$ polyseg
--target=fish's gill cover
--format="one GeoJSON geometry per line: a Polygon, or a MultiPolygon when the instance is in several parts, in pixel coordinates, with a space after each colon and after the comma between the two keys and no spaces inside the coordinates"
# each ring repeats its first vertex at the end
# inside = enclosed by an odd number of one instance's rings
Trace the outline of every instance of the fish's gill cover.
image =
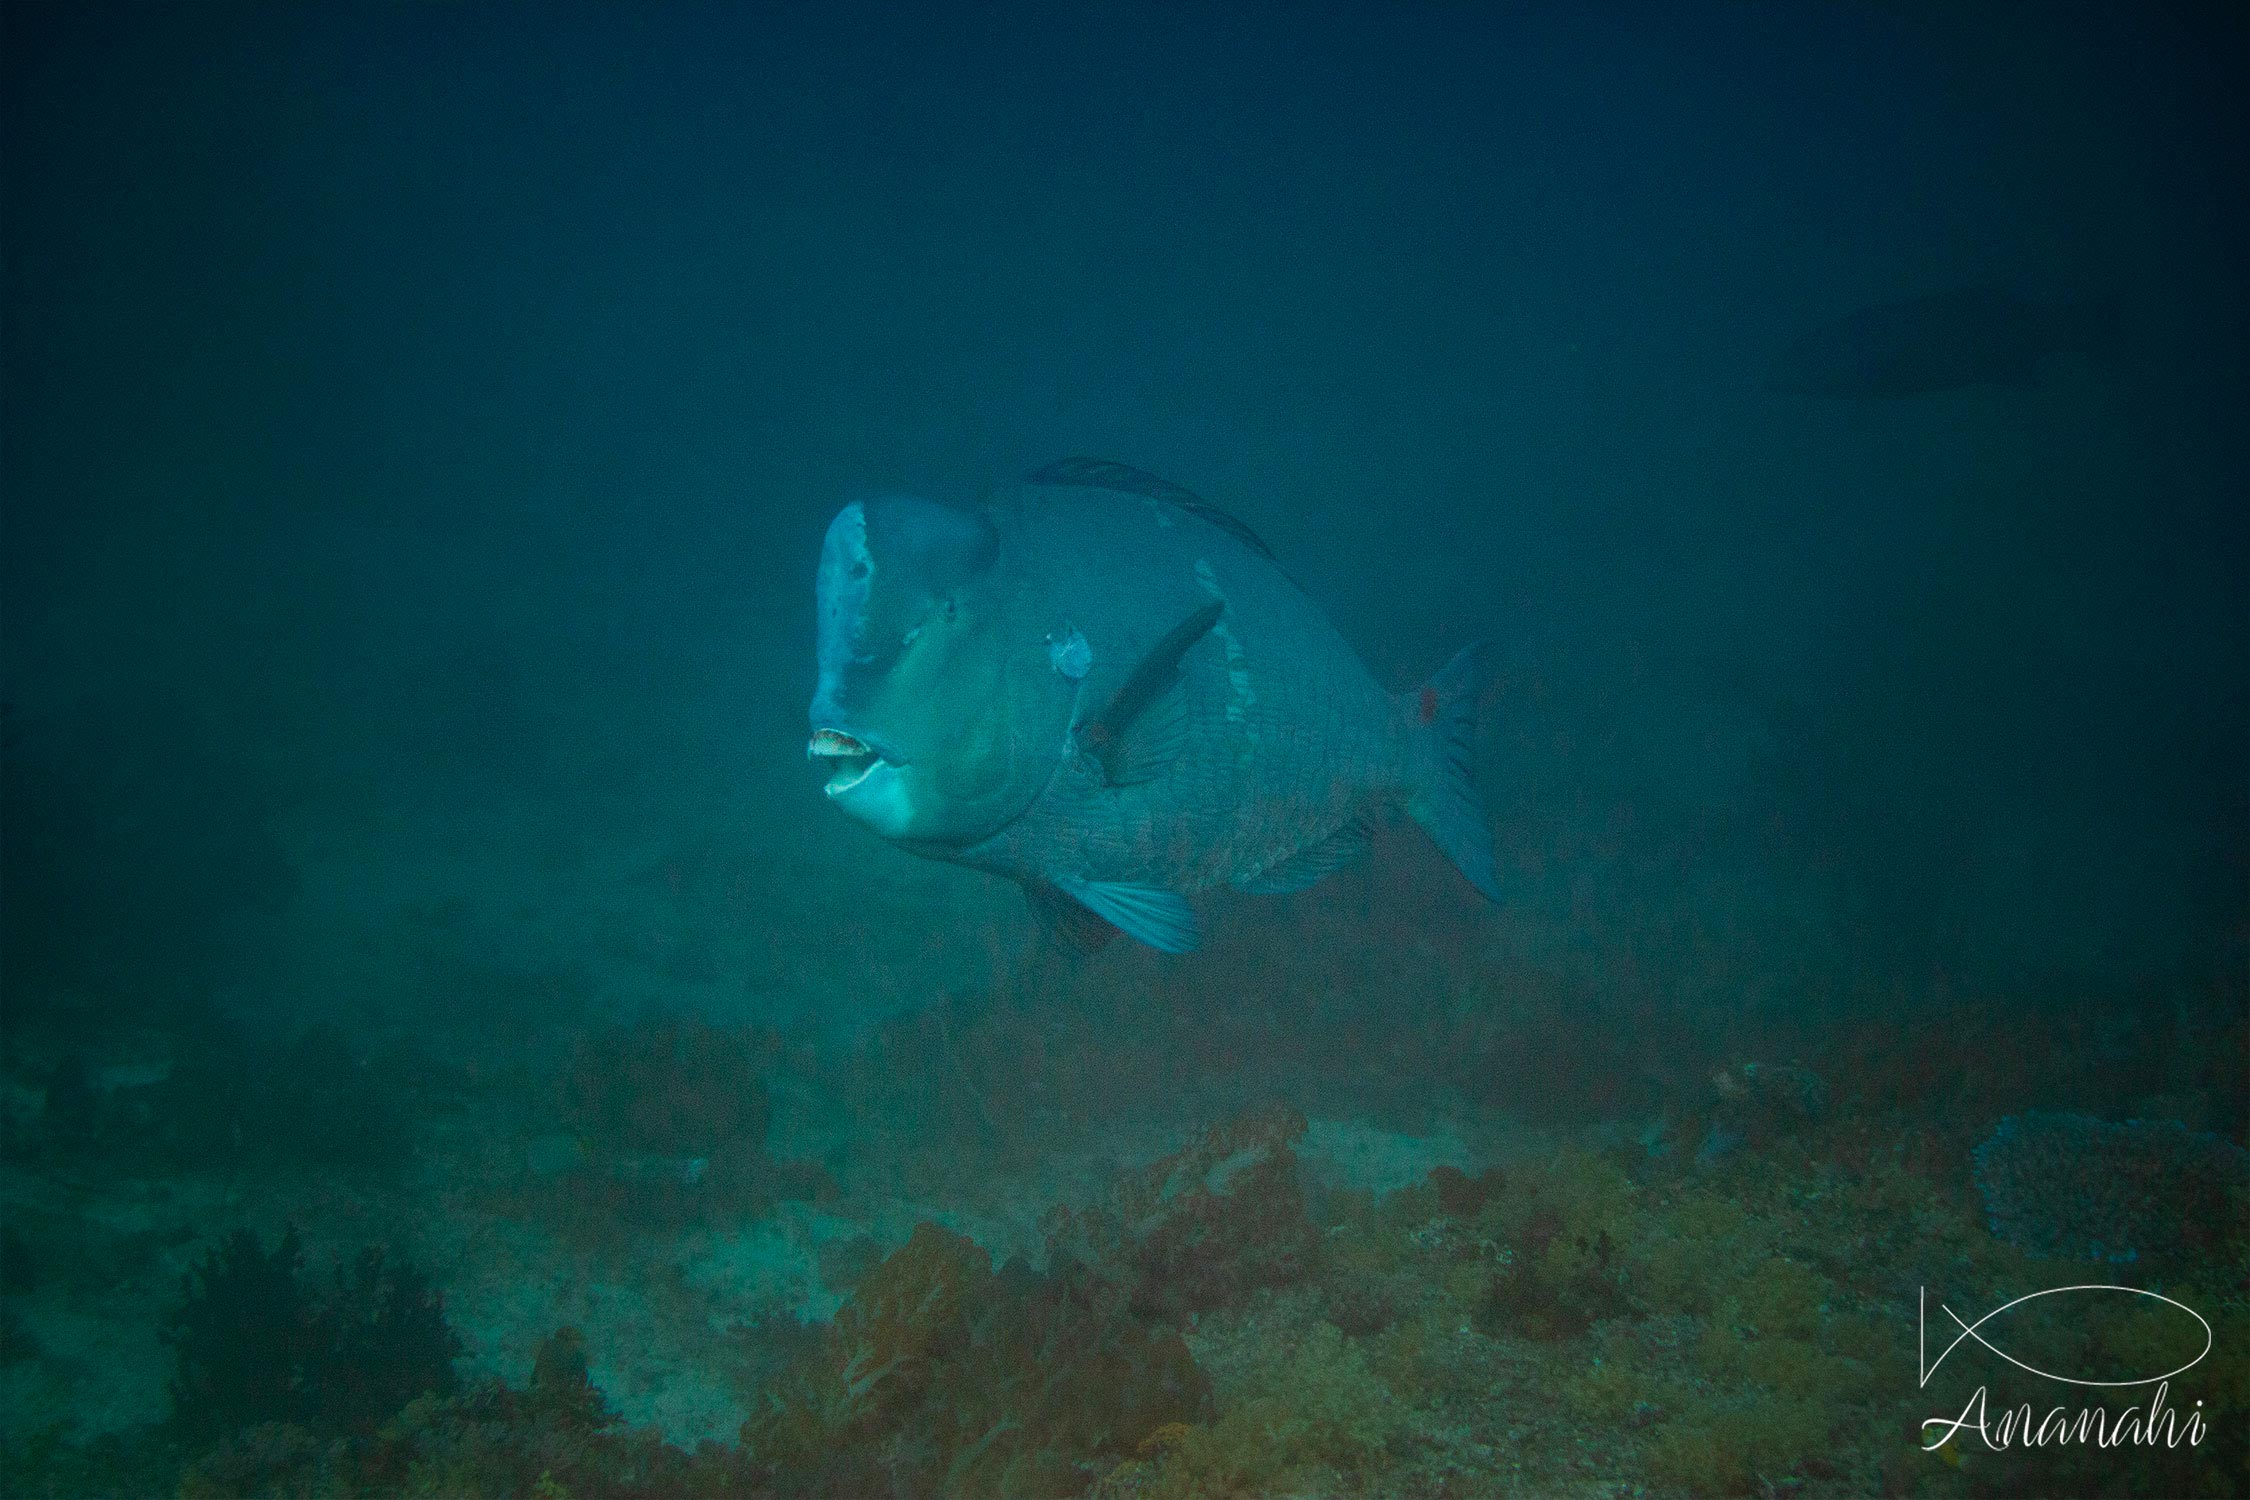
{"type": "Polygon", "coordinates": [[[2108,1123],[2076,1113],[2030,1112],[2005,1118],[1974,1151],[1975,1177],[1995,1236],[2031,1255],[2115,1263],[2205,1251],[2225,1236],[2242,1233],[2245,1207],[2250,1204],[2250,1153],[2217,1135],[2191,1132],[2177,1122],[2108,1123]]]}

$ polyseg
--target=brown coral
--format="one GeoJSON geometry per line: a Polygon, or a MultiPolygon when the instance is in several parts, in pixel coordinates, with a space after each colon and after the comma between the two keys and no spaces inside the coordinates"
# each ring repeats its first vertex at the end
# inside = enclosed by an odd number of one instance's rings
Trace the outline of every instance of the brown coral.
{"type": "Polygon", "coordinates": [[[862,1283],[825,1338],[766,1393],[762,1410],[744,1425],[743,1438],[784,1492],[1044,1496],[1074,1493],[1164,1425],[1195,1420],[1208,1404],[1208,1386],[1176,1332],[1143,1324],[1113,1304],[1104,1309],[1075,1294],[1071,1284],[1013,1262],[995,1275],[984,1252],[964,1237],[925,1223],[862,1283]]]}
{"type": "Polygon", "coordinates": [[[1123,1293],[1134,1312],[1171,1320],[1235,1303],[1257,1287],[1286,1284],[1305,1274],[1317,1245],[1292,1144],[1308,1127],[1302,1113],[1277,1106],[1251,1112],[1204,1132],[1180,1150],[1118,1180],[1106,1205],[1056,1214],[1049,1222],[1049,1257],[1123,1293]]]}
{"type": "Polygon", "coordinates": [[[925,1390],[933,1362],[964,1335],[964,1310],[992,1278],[988,1254],[965,1237],[925,1222],[867,1278],[839,1312],[825,1339],[809,1358],[797,1362],[743,1428],[743,1440],[763,1459],[785,1467],[808,1467],[868,1436],[925,1390]]]}

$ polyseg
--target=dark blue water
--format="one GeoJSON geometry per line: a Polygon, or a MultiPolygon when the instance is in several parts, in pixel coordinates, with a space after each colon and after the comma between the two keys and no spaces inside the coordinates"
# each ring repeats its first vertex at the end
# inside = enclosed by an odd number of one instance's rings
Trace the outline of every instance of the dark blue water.
{"type": "MultiPolygon", "coordinates": [[[[11,1492],[332,1492],[1247,1493],[2204,1493],[2241,1471],[2244,1119],[2250,990],[2250,342],[2241,23],[2202,7],[1386,7],[132,6],[17,3],[0,12],[0,692],[6,711],[0,830],[0,1403],[11,1492]],[[1495,643],[1474,752],[1505,900],[1485,903],[1404,817],[1383,816],[1370,859],[1292,897],[1196,894],[1201,951],[1065,953],[1008,882],[891,847],[829,806],[804,758],[822,528],[849,499],[904,490],[958,505],[1066,455],[1122,460],[1187,487],[1252,527],[1388,690],[1412,690],[1472,638],[1495,643]],[[2155,1458],[2076,1446],[1927,1453],[1904,1435],[1988,1382],[1993,1408],[2084,1397],[1996,1359],[1920,1388],[1905,1323],[1919,1286],[1983,1309],[2076,1277],[2164,1293],[2219,1326],[2212,1355],[2168,1388],[2210,1431],[2155,1458]],[[1830,388],[1775,390],[1776,356],[1810,340],[1830,388]],[[1881,389],[1880,362],[1951,373],[1906,395],[1881,389]]],[[[2176,1364],[2157,1302],[2127,1297],[2020,1335],[2089,1380],[2176,1364]]]]}

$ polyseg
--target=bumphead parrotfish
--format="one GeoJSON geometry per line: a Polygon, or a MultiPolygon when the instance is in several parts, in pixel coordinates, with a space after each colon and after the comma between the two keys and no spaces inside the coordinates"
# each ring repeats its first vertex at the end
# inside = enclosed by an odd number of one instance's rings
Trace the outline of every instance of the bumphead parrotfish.
{"type": "Polygon", "coordinates": [[[1245,525],[1184,489],[1122,464],[1073,458],[1000,488],[973,509],[897,494],[847,504],[828,528],[817,574],[817,682],[809,754],[828,763],[827,796],[845,813],[911,852],[1003,875],[1022,884],[1050,928],[1079,947],[1094,948],[1118,931],[1168,953],[1194,948],[1199,929],[1186,895],[1221,884],[1263,894],[1301,890],[1366,852],[1374,813],[1401,803],[1486,898],[1499,900],[1490,830],[1469,776],[1477,697],[1486,681],[1487,648],[1471,644],[1421,688],[1394,699],[1245,525]]]}

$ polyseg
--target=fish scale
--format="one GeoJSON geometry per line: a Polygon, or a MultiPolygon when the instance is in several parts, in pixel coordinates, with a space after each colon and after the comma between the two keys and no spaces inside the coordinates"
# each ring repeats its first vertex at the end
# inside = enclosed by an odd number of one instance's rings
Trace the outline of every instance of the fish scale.
{"type": "MultiPolygon", "coordinates": [[[[1079,770],[1058,766],[1058,783],[993,847],[976,851],[971,861],[1013,875],[1028,866],[1085,880],[1142,884],[1187,892],[1248,876],[1334,834],[1363,805],[1396,792],[1404,768],[1391,740],[1393,707],[1348,647],[1296,588],[1236,537],[1190,514],[1162,526],[1145,507],[1117,506],[1099,492],[1049,492],[1023,496],[1023,523],[1083,544],[1057,549],[1074,558],[1131,559],[1149,575],[1176,577],[1183,606],[1202,566],[1227,604],[1226,628],[1239,645],[1254,701],[1239,720],[1226,712],[1237,691],[1218,631],[1182,659],[1191,728],[1189,747],[1161,785],[1148,789],[1087,787],[1079,770]]],[[[1098,659],[1133,661],[1172,621],[1118,612],[1088,629],[1098,659]]]]}

